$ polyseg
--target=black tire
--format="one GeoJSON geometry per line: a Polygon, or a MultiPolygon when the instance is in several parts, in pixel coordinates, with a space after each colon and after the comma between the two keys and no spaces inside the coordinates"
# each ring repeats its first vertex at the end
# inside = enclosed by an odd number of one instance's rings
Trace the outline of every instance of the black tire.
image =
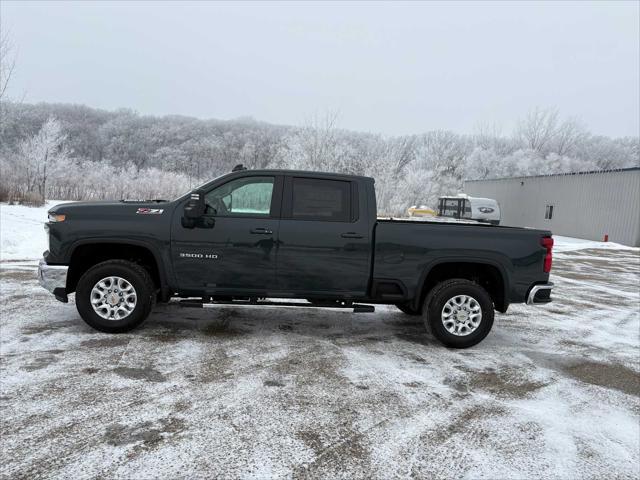
{"type": "Polygon", "coordinates": [[[109,260],[93,266],[82,275],[77,285],[75,298],[77,310],[84,321],[96,330],[108,333],[120,333],[127,332],[139,326],[149,315],[154,307],[157,293],[154,283],[148,271],[139,265],[125,260],[109,260]],[[122,278],[132,285],[136,293],[136,305],[129,315],[120,320],[111,320],[103,318],[95,312],[91,304],[91,292],[94,286],[102,279],[111,276],[117,276],[122,278]]]}
{"type": "Polygon", "coordinates": [[[395,306],[404,313],[411,316],[421,316],[422,314],[422,308],[418,309],[415,309],[411,304],[411,302],[406,302],[402,303],[397,303],[395,306]]]}
{"type": "Polygon", "coordinates": [[[423,310],[426,314],[424,320],[426,326],[436,338],[447,347],[458,348],[467,348],[477,344],[488,335],[492,327],[494,319],[494,307],[491,297],[485,289],[476,283],[465,279],[452,279],[437,284],[427,296],[424,303],[423,310]],[[441,315],[446,303],[451,299],[460,295],[465,295],[475,300],[480,307],[482,316],[479,324],[475,330],[464,336],[457,335],[448,331],[443,323],[441,315]]]}

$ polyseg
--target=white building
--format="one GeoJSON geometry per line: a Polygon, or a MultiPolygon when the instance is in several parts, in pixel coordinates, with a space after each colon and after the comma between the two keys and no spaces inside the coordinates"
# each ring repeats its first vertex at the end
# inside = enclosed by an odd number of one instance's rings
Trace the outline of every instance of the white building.
{"type": "Polygon", "coordinates": [[[593,240],[603,240],[608,236],[607,240],[631,246],[640,246],[640,168],[630,168],[617,170],[483,180],[465,181],[464,190],[468,195],[493,198],[499,202],[502,215],[501,225],[549,229],[555,234],[593,240]]]}

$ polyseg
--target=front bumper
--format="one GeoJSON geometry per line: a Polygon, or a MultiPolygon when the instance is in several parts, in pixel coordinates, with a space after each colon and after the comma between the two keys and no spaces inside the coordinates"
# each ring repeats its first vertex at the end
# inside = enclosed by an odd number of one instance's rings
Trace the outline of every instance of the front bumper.
{"type": "Polygon", "coordinates": [[[41,259],[39,263],[38,272],[38,279],[41,286],[50,292],[53,293],[57,300],[67,303],[68,299],[66,292],[66,282],[68,270],[68,266],[48,265],[44,259],[41,259]]]}
{"type": "Polygon", "coordinates": [[[551,292],[555,284],[548,282],[550,283],[540,284],[534,285],[529,291],[527,298],[527,304],[541,304],[548,303],[552,301],[551,296],[551,292]]]}

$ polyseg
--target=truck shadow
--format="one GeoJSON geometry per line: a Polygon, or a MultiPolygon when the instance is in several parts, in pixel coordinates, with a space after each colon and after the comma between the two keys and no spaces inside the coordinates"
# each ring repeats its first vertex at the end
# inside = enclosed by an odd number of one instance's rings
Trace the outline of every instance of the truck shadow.
{"type": "Polygon", "coordinates": [[[428,335],[421,320],[406,316],[400,312],[381,310],[373,314],[356,314],[349,312],[325,310],[282,309],[271,307],[263,309],[246,309],[240,306],[223,307],[207,309],[183,308],[176,304],[159,305],[142,327],[133,333],[143,336],[149,335],[153,339],[165,342],[179,341],[188,337],[216,338],[221,341],[231,341],[240,340],[244,337],[260,336],[264,338],[277,336],[308,337],[332,342],[340,345],[367,344],[378,342],[387,343],[400,340],[426,346],[438,345],[437,341],[428,335]]]}

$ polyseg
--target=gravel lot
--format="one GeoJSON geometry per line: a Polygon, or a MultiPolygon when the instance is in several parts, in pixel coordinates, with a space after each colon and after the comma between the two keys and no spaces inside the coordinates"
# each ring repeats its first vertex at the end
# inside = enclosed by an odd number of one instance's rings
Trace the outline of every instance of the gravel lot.
{"type": "Polygon", "coordinates": [[[264,310],[233,308],[214,310],[183,309],[174,303],[159,307],[142,328],[130,334],[110,335],[93,331],[81,321],[72,303],[64,306],[36,285],[34,262],[9,261],[1,264],[0,475],[4,478],[302,477],[553,478],[638,478],[640,474],[640,257],[638,249],[568,249],[555,255],[553,280],[557,285],[554,303],[541,307],[512,306],[506,315],[497,315],[492,334],[479,346],[463,351],[447,350],[426,334],[422,325],[392,308],[378,307],[376,314],[278,309],[264,310]]]}

